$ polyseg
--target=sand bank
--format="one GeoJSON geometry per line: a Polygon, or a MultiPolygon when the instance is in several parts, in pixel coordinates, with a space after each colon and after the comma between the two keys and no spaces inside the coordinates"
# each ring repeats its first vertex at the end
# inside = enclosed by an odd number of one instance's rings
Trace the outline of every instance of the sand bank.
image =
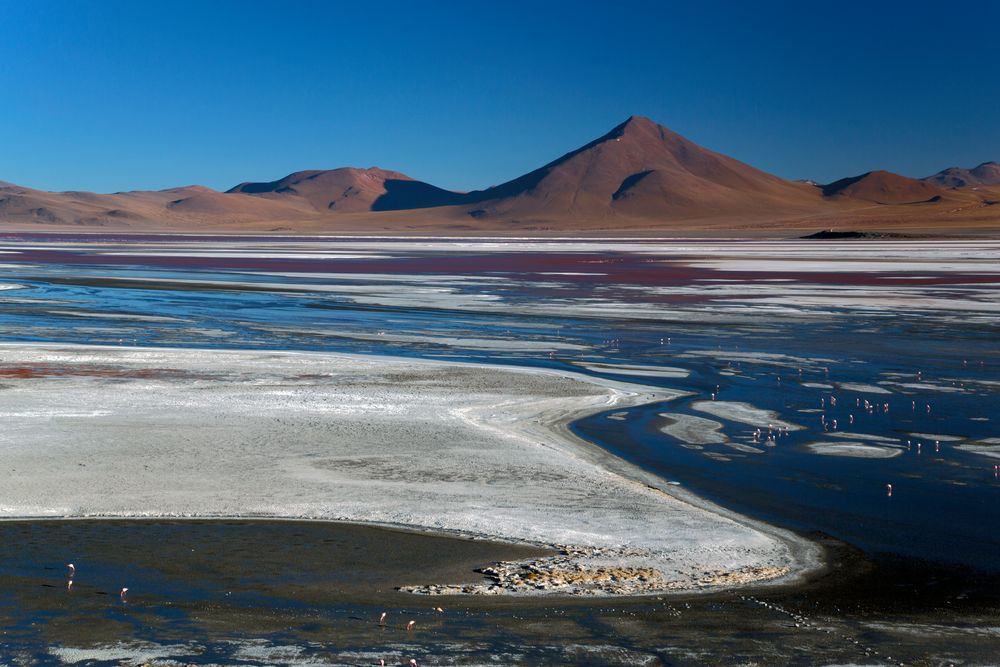
{"type": "Polygon", "coordinates": [[[848,442],[815,442],[804,445],[806,449],[815,454],[830,456],[836,456],[856,458],[877,459],[893,458],[901,455],[904,451],[897,447],[880,446],[859,442],[846,441],[848,442]]]}
{"type": "Polygon", "coordinates": [[[0,493],[0,517],[189,517],[293,517],[391,525],[560,548],[561,556],[499,566],[489,573],[493,582],[456,588],[414,576],[414,592],[618,594],[708,589],[761,581],[786,582],[818,564],[818,548],[790,534],[726,511],[642,471],[571,435],[566,424],[581,415],[677,396],[668,390],[550,371],[381,357],[278,352],[148,349],[16,344],[0,346],[4,426],[0,439],[5,465],[0,493]]]}
{"type": "Polygon", "coordinates": [[[692,402],[691,408],[700,412],[704,412],[720,418],[763,429],[772,428],[793,431],[804,430],[802,426],[781,419],[776,411],[759,408],[748,403],[731,401],[710,401],[703,400],[692,402]]]}
{"type": "Polygon", "coordinates": [[[728,442],[728,437],[721,431],[723,424],[716,421],[682,413],[660,413],[660,416],[670,420],[660,428],[661,432],[688,444],[695,444],[699,445],[724,443],[728,442]]]}

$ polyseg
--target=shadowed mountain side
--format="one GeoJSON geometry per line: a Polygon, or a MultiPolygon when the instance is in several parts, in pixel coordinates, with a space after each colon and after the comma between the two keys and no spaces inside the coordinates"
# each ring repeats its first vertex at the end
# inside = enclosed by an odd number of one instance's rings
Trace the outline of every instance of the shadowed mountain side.
{"type": "Polygon", "coordinates": [[[371,211],[392,211],[429,208],[454,205],[462,203],[466,198],[465,194],[442,189],[424,182],[413,180],[388,179],[384,181],[385,193],[376,199],[371,206],[371,211]]]}
{"type": "Polygon", "coordinates": [[[848,198],[882,204],[897,204],[920,203],[937,201],[941,198],[942,190],[931,183],[906,177],[886,171],[872,171],[861,175],[842,179],[822,187],[823,196],[830,198],[848,198]]]}
{"type": "Polygon", "coordinates": [[[947,188],[958,188],[984,186],[1000,185],[1000,165],[996,162],[985,162],[971,169],[956,167],[948,168],[922,180],[947,188]]]}

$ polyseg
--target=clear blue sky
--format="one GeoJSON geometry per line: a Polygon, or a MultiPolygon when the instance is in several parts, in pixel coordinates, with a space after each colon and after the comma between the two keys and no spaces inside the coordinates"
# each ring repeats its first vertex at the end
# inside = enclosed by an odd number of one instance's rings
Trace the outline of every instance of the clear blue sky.
{"type": "Polygon", "coordinates": [[[880,167],[920,177],[946,167],[1000,159],[1000,2],[966,3],[867,0],[863,2],[510,2],[395,2],[111,1],[0,0],[0,128],[0,179],[43,189],[154,189],[196,183],[224,189],[244,180],[272,180],[296,169],[378,165],[454,190],[480,188],[512,178],[600,135],[632,114],[645,115],[708,147],[785,177],[830,180],[880,167]]]}

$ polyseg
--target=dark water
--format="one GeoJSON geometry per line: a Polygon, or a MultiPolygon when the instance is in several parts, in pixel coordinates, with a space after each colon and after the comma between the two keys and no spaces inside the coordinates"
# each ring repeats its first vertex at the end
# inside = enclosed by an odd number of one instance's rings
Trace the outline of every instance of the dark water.
{"type": "Polygon", "coordinates": [[[957,650],[967,664],[988,664],[996,646],[997,579],[984,580],[985,587],[968,587],[956,571],[905,561],[865,562],[848,549],[835,546],[838,566],[822,578],[797,590],[606,601],[505,599],[484,597],[419,597],[394,591],[396,585],[437,579],[476,580],[475,568],[494,559],[534,556],[532,549],[375,528],[314,522],[148,521],[0,522],[0,620],[3,630],[0,658],[13,665],[122,664],[372,665],[384,658],[388,664],[472,664],[683,665],[946,664],[957,650]],[[72,590],[67,589],[67,560],[76,566],[72,590]],[[118,592],[123,586],[130,588],[123,603],[118,592]]]}
{"type": "MultiPolygon", "coordinates": [[[[860,549],[878,575],[851,574],[852,592],[798,593],[793,607],[821,609],[831,623],[863,624],[880,614],[894,619],[896,630],[864,630],[877,646],[904,635],[928,656],[945,647],[961,647],[972,660],[991,634],[955,632],[955,626],[998,626],[995,602],[975,597],[1000,569],[1000,486],[992,459],[957,447],[999,437],[1000,321],[991,307],[997,277],[970,271],[906,273],[717,271],[665,250],[534,249],[446,248],[432,244],[256,239],[104,239],[102,244],[70,238],[12,238],[0,246],[1,281],[26,287],[0,292],[0,341],[50,341],[97,344],[321,350],[417,356],[542,366],[684,389],[696,395],[665,405],[641,406],[614,420],[600,414],[576,423],[577,432],[619,455],[729,507],[806,533],[825,533],[860,549]],[[715,393],[718,401],[746,402],[806,428],[775,436],[774,447],[752,438],[753,427],[693,410],[691,404],[715,393]],[[661,432],[664,411],[717,419],[731,443],[753,446],[762,454],[735,450],[724,443],[693,449],[661,432]],[[870,443],[902,450],[894,459],[863,459],[816,455],[805,444],[830,441],[834,418],[839,429],[888,439],[870,443]],[[775,280],[810,297],[848,289],[837,303],[781,305],[758,301],[761,288],[773,297],[775,280]],[[592,362],[681,367],[688,377],[639,376],[587,370],[592,362]],[[890,312],[871,306],[869,290],[892,290],[902,305],[890,312]],[[916,623],[950,626],[924,637],[897,629],[916,623]],[[930,298],[965,302],[962,310],[918,305],[930,298]],[[903,610],[894,608],[899,590],[916,591],[903,610]],[[888,393],[843,388],[845,382],[879,387],[888,393]],[[840,607],[854,609],[858,617],[836,616],[840,607]],[[866,399],[879,407],[869,413],[861,407],[866,399]]],[[[552,608],[476,612],[462,636],[462,662],[545,664],[616,664],[610,650],[567,654],[575,636],[625,650],[620,665],[651,655],[662,664],[699,664],[695,636],[671,626],[669,604],[629,602],[628,613],[590,608],[557,627],[552,608]],[[691,649],[656,649],[657,632],[691,649]]],[[[701,632],[721,632],[714,655],[720,664],[741,664],[721,657],[730,641],[761,664],[813,664],[801,653],[777,651],[776,642],[799,629],[768,607],[733,597],[697,604],[701,632]],[[725,626],[753,608],[744,635],[725,626]]],[[[308,585],[281,603],[272,582],[267,598],[227,601],[232,627],[273,616],[300,648],[313,634],[290,621],[308,585]]],[[[22,599],[7,611],[25,647],[45,639],[26,630],[50,613],[22,599]]],[[[175,593],[200,609],[220,602],[186,574],[175,593]]],[[[109,627],[130,628],[120,636],[144,637],[133,615],[113,606],[100,614],[109,627]]],[[[164,602],[157,628],[178,627],[177,635],[153,633],[159,642],[195,631],[190,619],[165,622],[175,606],[164,602]]],[[[861,661],[856,644],[838,653],[825,641],[805,644],[832,660],[861,661]]],[[[162,538],[135,526],[135,556],[162,538]]],[[[328,598],[337,615],[368,614],[345,605],[343,591],[328,598]]],[[[275,642],[284,630],[261,627],[247,634],[275,642]]],[[[219,649],[204,650],[205,661],[240,659],[219,649]]],[[[33,560],[66,560],[42,548],[33,560]]],[[[451,640],[438,634],[420,656],[451,640]]],[[[371,656],[333,664],[372,664],[371,656]]],[[[183,529],[170,538],[196,543],[183,529]]]]}

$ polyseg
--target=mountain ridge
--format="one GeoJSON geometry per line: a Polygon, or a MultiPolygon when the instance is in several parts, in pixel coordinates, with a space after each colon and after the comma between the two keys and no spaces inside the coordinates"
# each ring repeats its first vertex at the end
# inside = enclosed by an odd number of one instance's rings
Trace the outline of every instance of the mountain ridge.
{"type": "Polygon", "coordinates": [[[460,192],[444,189],[397,171],[375,167],[300,170],[272,181],[244,181],[223,192],[195,185],[156,191],[136,191],[102,194],[73,191],[53,193],[0,182],[0,227],[91,227],[99,229],[264,229],[362,232],[424,229],[430,232],[523,231],[555,232],[579,229],[776,229],[858,221],[864,224],[950,224],[954,221],[1000,226],[1000,165],[989,161],[971,169],[950,168],[921,180],[877,170],[825,184],[789,181],[702,146],[643,116],[632,116],[599,137],[521,176],[481,190],[460,192]]]}

